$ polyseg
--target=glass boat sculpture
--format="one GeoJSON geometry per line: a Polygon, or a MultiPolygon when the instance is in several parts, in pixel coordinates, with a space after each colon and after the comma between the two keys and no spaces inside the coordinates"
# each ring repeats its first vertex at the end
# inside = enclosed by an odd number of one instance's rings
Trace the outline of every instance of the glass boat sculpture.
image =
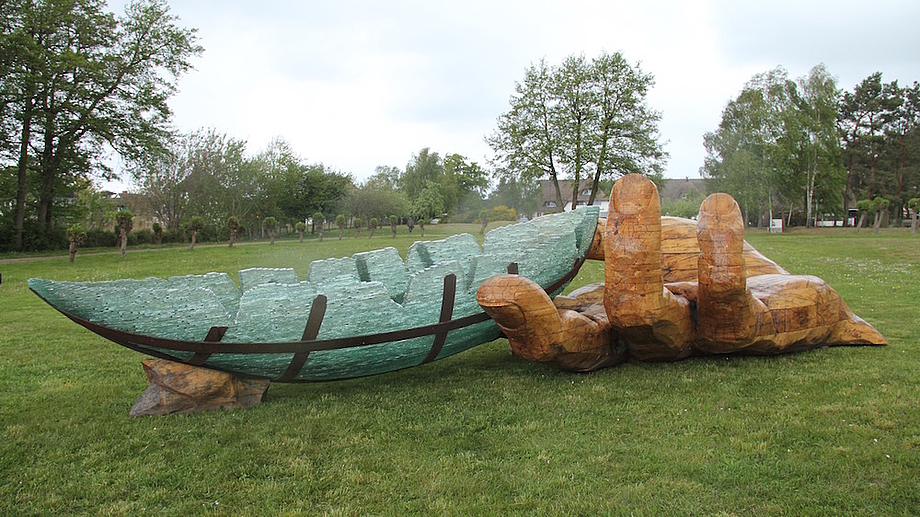
{"type": "Polygon", "coordinates": [[[311,262],[305,281],[291,269],[256,268],[239,271],[239,286],[226,273],[94,282],[70,282],[30,278],[30,289],[70,319],[105,338],[145,354],[240,375],[282,382],[326,381],[371,375],[415,366],[452,355],[500,337],[500,330],[476,303],[476,291],[485,278],[511,271],[532,279],[555,297],[577,273],[594,238],[599,212],[594,206],[497,228],[486,234],[482,248],[471,234],[458,234],[439,241],[418,241],[410,247],[405,262],[393,247],[311,262]]]}

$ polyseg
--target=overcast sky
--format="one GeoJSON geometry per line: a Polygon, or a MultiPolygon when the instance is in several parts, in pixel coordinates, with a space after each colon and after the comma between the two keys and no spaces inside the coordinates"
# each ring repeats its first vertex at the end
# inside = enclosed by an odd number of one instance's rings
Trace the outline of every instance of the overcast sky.
{"type": "MultiPolygon", "coordinates": [[[[656,84],[647,97],[651,107],[661,112],[660,133],[670,157],[666,170],[667,178],[698,177],[703,157],[702,134],[717,127],[725,103],[736,96],[751,75],[782,65],[793,78],[805,75],[811,67],[822,62],[847,91],[873,72],[882,71],[884,81],[898,80],[904,86],[920,79],[920,1],[811,1],[542,1],[538,0],[388,1],[169,0],[169,4],[183,26],[196,28],[205,53],[194,61],[195,69],[179,81],[180,92],[171,101],[177,127],[184,131],[211,127],[248,142],[248,151],[255,154],[277,135],[287,140],[307,163],[321,163],[363,181],[379,164],[404,168],[411,157],[425,146],[441,154],[458,153],[485,166],[492,154],[483,137],[493,131],[525,69],[542,58],[555,65],[568,55],[583,53],[589,59],[604,51],[621,52],[628,61],[655,75],[656,84]]],[[[121,13],[123,1],[111,0],[112,9],[121,13]]]]}

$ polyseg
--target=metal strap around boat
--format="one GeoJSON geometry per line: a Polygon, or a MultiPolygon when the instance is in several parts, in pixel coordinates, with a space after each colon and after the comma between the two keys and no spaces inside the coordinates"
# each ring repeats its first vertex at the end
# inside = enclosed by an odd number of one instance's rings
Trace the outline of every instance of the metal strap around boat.
{"type": "MultiPolygon", "coordinates": [[[[324,295],[318,295],[312,303],[310,312],[302,337],[302,341],[311,341],[315,339],[320,329],[325,314],[327,303],[327,297],[324,295]]],[[[280,382],[288,382],[297,377],[301,371],[310,354],[310,349],[306,351],[295,353],[294,357],[286,370],[277,380],[280,382]]]]}
{"type": "MultiPolygon", "coordinates": [[[[442,303],[439,321],[441,323],[449,322],[451,320],[455,301],[457,277],[451,273],[444,277],[442,303]]],[[[440,353],[446,340],[448,331],[444,330],[436,334],[431,349],[426,357],[420,364],[425,364],[435,360],[440,353]]]]}
{"type": "MultiPolygon", "coordinates": [[[[220,342],[227,331],[228,327],[212,326],[204,339],[205,342],[220,342]]],[[[211,355],[211,353],[197,352],[188,360],[188,364],[195,366],[200,366],[204,364],[211,355]]]]}
{"type": "Polygon", "coordinates": [[[549,287],[545,289],[546,293],[550,294],[562,288],[569,282],[575,278],[580,270],[580,269],[587,259],[587,257],[582,257],[576,261],[572,269],[565,275],[549,287]]]}

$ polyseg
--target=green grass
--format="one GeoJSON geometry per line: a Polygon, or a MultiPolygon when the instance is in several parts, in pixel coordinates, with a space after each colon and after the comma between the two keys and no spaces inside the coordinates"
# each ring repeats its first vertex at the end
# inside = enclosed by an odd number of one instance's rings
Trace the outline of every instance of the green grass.
{"type": "MultiPolygon", "coordinates": [[[[403,254],[418,234],[391,237],[385,228],[373,238],[317,241],[209,247],[116,254],[83,254],[71,265],[63,258],[0,264],[0,515],[341,515],[368,514],[765,515],[904,515],[920,513],[920,340],[916,326],[920,288],[920,240],[905,232],[803,231],[780,235],[750,232],[748,241],[792,272],[822,276],[844,296],[850,307],[890,338],[888,347],[833,348],[780,357],[702,358],[664,364],[628,364],[587,375],[564,373],[513,358],[500,340],[424,367],[344,382],[271,386],[267,403],[249,409],[131,420],[127,411],[146,386],[138,354],[81,330],[29,292],[24,281],[33,276],[64,280],[94,280],[225,271],[257,266],[294,267],[303,278],[310,261],[394,244],[403,254]]],[[[602,266],[591,262],[573,285],[602,281],[602,266]]],[[[479,227],[445,226],[427,228],[426,238],[479,227]]]]}

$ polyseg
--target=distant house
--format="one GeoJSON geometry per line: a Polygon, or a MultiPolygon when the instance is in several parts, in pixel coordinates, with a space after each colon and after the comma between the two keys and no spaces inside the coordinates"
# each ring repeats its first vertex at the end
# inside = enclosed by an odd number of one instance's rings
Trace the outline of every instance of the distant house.
{"type": "MultiPolygon", "coordinates": [[[[535,216],[540,216],[551,213],[557,213],[563,211],[568,211],[572,209],[572,180],[559,180],[559,187],[561,191],[563,206],[559,208],[554,185],[552,180],[541,180],[541,203],[535,216]]],[[[580,182],[575,207],[586,206],[590,197],[593,181],[588,180],[580,182]]],[[[609,194],[599,187],[593,205],[600,206],[601,217],[606,217],[609,201],[609,194]]]]}
{"type": "Polygon", "coordinates": [[[149,208],[149,204],[146,197],[142,194],[125,191],[118,195],[113,195],[112,200],[119,210],[126,209],[131,211],[133,216],[132,221],[134,230],[145,229],[151,228],[156,219],[149,208]]]}

